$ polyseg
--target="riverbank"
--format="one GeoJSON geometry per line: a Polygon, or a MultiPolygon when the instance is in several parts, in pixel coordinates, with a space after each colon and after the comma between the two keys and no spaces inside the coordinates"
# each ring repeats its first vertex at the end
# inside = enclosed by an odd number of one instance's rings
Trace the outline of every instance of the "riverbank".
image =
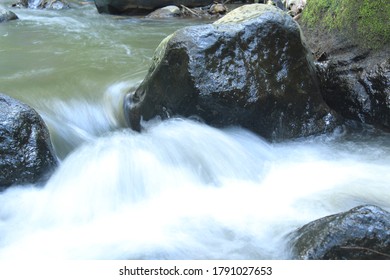
{"type": "Polygon", "coordinates": [[[346,33],[348,26],[344,31],[337,28],[330,28],[320,22],[316,24],[310,23],[305,17],[305,10],[302,18],[298,21],[305,37],[305,40],[315,57],[318,75],[324,100],[333,109],[344,117],[361,123],[370,124],[386,131],[390,131],[390,44],[383,33],[383,42],[381,42],[368,47],[367,42],[358,37],[353,39],[346,33]]]}
{"type": "Polygon", "coordinates": [[[365,124],[369,124],[386,131],[390,131],[390,26],[388,22],[390,15],[390,2],[386,1],[347,0],[342,2],[317,0],[302,1],[296,0],[291,2],[305,4],[302,13],[294,17],[300,25],[307,44],[315,58],[318,78],[324,100],[333,109],[345,118],[365,124]]]}

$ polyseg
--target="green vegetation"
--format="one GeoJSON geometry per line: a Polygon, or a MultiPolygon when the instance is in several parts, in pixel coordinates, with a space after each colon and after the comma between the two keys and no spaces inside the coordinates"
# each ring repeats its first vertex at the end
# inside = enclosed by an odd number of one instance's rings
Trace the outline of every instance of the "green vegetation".
{"type": "Polygon", "coordinates": [[[307,26],[312,27],[318,26],[330,30],[334,30],[342,32],[352,39],[360,41],[358,42],[366,47],[379,48],[390,43],[390,0],[308,0],[307,5],[303,13],[303,21],[307,26]]]}

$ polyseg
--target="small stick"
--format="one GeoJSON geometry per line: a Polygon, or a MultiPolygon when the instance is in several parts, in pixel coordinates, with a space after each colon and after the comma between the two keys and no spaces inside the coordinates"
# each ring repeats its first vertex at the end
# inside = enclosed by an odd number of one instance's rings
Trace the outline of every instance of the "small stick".
{"type": "Polygon", "coordinates": [[[183,5],[180,5],[181,7],[189,12],[194,15],[198,17],[200,17],[200,15],[194,11],[187,7],[183,5]]]}

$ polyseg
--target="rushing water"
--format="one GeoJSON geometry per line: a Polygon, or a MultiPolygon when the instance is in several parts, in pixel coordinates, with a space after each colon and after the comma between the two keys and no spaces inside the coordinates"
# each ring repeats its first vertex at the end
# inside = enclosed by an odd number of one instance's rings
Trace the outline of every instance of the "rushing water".
{"type": "Polygon", "coordinates": [[[130,18],[99,15],[93,5],[86,5],[63,11],[15,10],[21,20],[0,24],[0,91],[28,103],[39,111],[50,128],[56,151],[62,160],[59,168],[44,187],[20,186],[11,188],[0,194],[0,258],[115,259],[278,259],[289,258],[286,237],[291,231],[312,220],[368,203],[390,210],[390,135],[368,129],[354,134],[339,131],[332,134],[275,144],[269,143],[243,129],[235,128],[220,130],[191,120],[177,119],[162,122],[155,120],[145,124],[147,130],[139,134],[124,128],[121,101],[125,92],[137,85],[145,75],[154,50],[162,38],[180,27],[196,23],[188,20],[151,21],[139,18],[130,18]]]}

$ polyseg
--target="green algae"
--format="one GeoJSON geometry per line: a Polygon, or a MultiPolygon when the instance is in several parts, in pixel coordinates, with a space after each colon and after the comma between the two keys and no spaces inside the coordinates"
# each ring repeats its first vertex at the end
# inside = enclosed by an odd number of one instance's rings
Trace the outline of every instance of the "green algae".
{"type": "Polygon", "coordinates": [[[340,32],[353,40],[358,41],[361,46],[373,48],[382,48],[390,43],[390,2],[386,0],[345,0],[341,1],[337,0],[309,0],[302,16],[303,23],[310,27],[322,27],[329,30],[340,32]]]}

